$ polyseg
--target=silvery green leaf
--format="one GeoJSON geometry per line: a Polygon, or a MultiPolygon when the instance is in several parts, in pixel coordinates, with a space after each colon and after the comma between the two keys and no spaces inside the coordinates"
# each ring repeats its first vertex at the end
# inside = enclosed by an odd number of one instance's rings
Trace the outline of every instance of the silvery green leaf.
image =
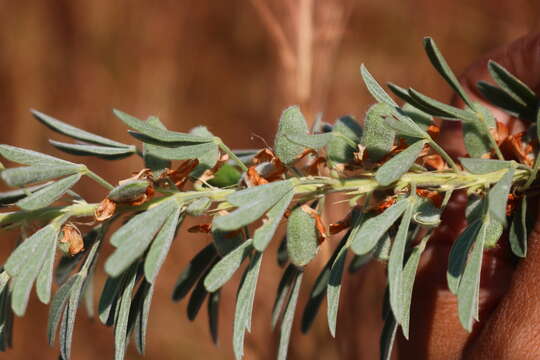
{"type": "Polygon", "coordinates": [[[495,122],[493,116],[490,111],[477,103],[473,103],[473,107],[476,113],[475,115],[475,119],[464,119],[463,124],[463,137],[466,149],[470,156],[474,158],[479,158],[492,150],[491,143],[489,137],[490,135],[486,128],[482,123],[482,118],[489,129],[495,127],[495,122]]]}
{"type": "Polygon", "coordinates": [[[145,351],[148,319],[154,290],[154,285],[144,281],[143,282],[137,291],[134,302],[136,301],[136,312],[133,331],[136,348],[139,354],[144,355],[145,351]]]}
{"type": "Polygon", "coordinates": [[[477,84],[477,88],[480,93],[491,103],[505,110],[516,117],[520,117],[528,113],[528,109],[523,102],[517,100],[507,93],[507,92],[500,88],[490,84],[484,81],[479,81],[477,84]]]}
{"type": "MultiPolygon", "coordinates": [[[[190,174],[191,177],[196,178],[201,177],[205,170],[211,169],[215,166],[220,157],[220,151],[218,145],[217,145],[210,149],[207,153],[202,156],[198,158],[199,162],[197,166],[190,174]]],[[[214,136],[206,127],[202,126],[198,126],[189,132],[194,135],[206,137],[213,138],[214,136]]]]}
{"type": "Polygon", "coordinates": [[[178,225],[183,219],[180,219],[180,208],[176,208],[176,210],[172,212],[164,222],[163,226],[157,234],[149,249],[144,262],[144,271],[145,277],[150,283],[154,283],[154,282],[165,259],[168,253],[176,232],[178,225]]]}
{"type": "Polygon", "coordinates": [[[391,358],[393,345],[397,331],[398,324],[395,318],[392,313],[393,312],[388,312],[385,318],[384,324],[380,339],[380,355],[381,353],[380,360],[390,360],[391,358]]]}
{"type": "Polygon", "coordinates": [[[60,352],[62,359],[70,360],[72,338],[76,315],[80,299],[81,291],[84,281],[84,276],[76,277],[76,279],[70,293],[69,300],[64,310],[60,330],[60,352]]]}
{"type": "Polygon", "coordinates": [[[143,134],[149,137],[160,141],[169,142],[182,142],[201,143],[212,142],[214,138],[209,138],[166,130],[143,121],[136,118],[121,111],[115,109],[113,112],[117,117],[130,127],[143,134]]]}
{"type": "Polygon", "coordinates": [[[135,146],[114,147],[106,146],[83,144],[74,144],[61,142],[53,140],[48,141],[56,148],[69,154],[81,156],[95,156],[97,157],[111,160],[116,159],[121,159],[136,153],[136,149],[135,146]]]}
{"type": "Polygon", "coordinates": [[[187,214],[193,216],[200,216],[204,214],[208,209],[212,203],[211,199],[207,197],[202,197],[193,201],[187,206],[186,211],[187,214]]]}
{"type": "Polygon", "coordinates": [[[37,277],[36,284],[36,292],[39,299],[43,304],[48,304],[50,300],[53,274],[53,267],[55,259],[56,251],[56,245],[57,239],[52,239],[49,243],[49,247],[45,251],[45,257],[42,265],[37,277]]]}
{"type": "Polygon", "coordinates": [[[426,130],[429,126],[434,124],[433,117],[427,113],[419,109],[408,103],[407,103],[402,106],[401,111],[404,115],[411,119],[419,127],[423,130],[426,130]]]}
{"type": "Polygon", "coordinates": [[[426,226],[431,227],[438,226],[442,220],[440,219],[441,213],[441,209],[437,208],[428,198],[420,203],[415,212],[413,216],[413,220],[417,223],[426,226]]]}
{"type": "Polygon", "coordinates": [[[137,265],[133,265],[128,271],[128,279],[123,283],[123,287],[119,295],[118,309],[115,318],[116,318],[114,331],[115,343],[115,360],[122,360],[124,359],[127,346],[128,327],[128,323],[131,305],[132,293],[137,276],[137,265]]]}
{"type": "Polygon", "coordinates": [[[150,185],[149,180],[141,180],[131,179],[133,180],[128,180],[117,186],[110,191],[107,197],[111,200],[115,202],[122,202],[133,201],[140,198],[147,190],[150,185]]]}
{"type": "Polygon", "coordinates": [[[301,284],[303,276],[303,272],[299,271],[296,275],[294,280],[292,289],[285,310],[283,318],[281,323],[279,344],[278,351],[277,360],[285,360],[287,356],[288,348],[292,326],[294,319],[294,315],[295,311],[301,284]]]}
{"type": "Polygon", "coordinates": [[[397,103],[389,96],[368,71],[364,64],[361,64],[360,70],[362,78],[368,90],[373,97],[379,102],[384,103],[392,107],[397,107],[397,103]]]}
{"type": "Polygon", "coordinates": [[[294,191],[289,191],[266,213],[267,221],[265,222],[254,232],[253,241],[254,246],[257,251],[263,252],[271,241],[283,217],[283,216],[294,196],[294,191]]]}
{"type": "Polygon", "coordinates": [[[404,314],[403,305],[403,272],[405,251],[408,240],[408,233],[415,205],[410,199],[406,199],[408,204],[400,224],[391,249],[387,267],[389,288],[390,304],[395,317],[398,323],[403,323],[402,315],[404,314]]]}
{"type": "Polygon", "coordinates": [[[180,210],[178,205],[174,199],[167,200],[152,208],[134,217],[125,225],[111,236],[111,242],[117,249],[107,260],[105,264],[105,269],[108,274],[114,277],[117,276],[130,266],[136,259],[144,253],[154,237],[171,214],[175,214],[177,219],[180,210]]]}
{"type": "Polygon", "coordinates": [[[207,269],[206,273],[199,279],[195,287],[192,292],[188,302],[187,309],[187,316],[190,321],[194,321],[202,305],[208,294],[208,292],[205,288],[204,283],[204,278],[208,273],[210,269],[207,269]]]}
{"type": "Polygon", "coordinates": [[[427,54],[434,67],[456,92],[466,104],[471,108],[472,104],[469,98],[453,72],[448,65],[446,61],[442,55],[433,39],[430,37],[424,37],[424,46],[427,54]]]}
{"type": "Polygon", "coordinates": [[[217,150],[217,145],[213,142],[205,142],[201,143],[197,143],[193,144],[191,143],[178,145],[174,147],[154,145],[152,153],[156,156],[162,159],[169,160],[175,160],[198,159],[203,158],[210,153],[215,153],[217,150]]]}
{"type": "Polygon", "coordinates": [[[277,289],[276,296],[273,307],[272,314],[272,329],[274,329],[278,322],[283,311],[283,308],[288,297],[290,292],[290,289],[292,285],[298,270],[293,264],[289,264],[283,273],[277,289]]]}
{"type": "Polygon", "coordinates": [[[338,119],[334,125],[331,134],[333,135],[330,140],[327,146],[328,160],[339,163],[347,163],[354,160],[354,153],[358,151],[357,145],[360,144],[363,132],[361,127],[355,119],[349,116],[343,116],[338,119]]]}
{"type": "Polygon", "coordinates": [[[179,276],[174,288],[172,297],[173,301],[178,301],[187,295],[204,271],[213,261],[217,255],[216,249],[212,243],[201,250],[189,263],[179,276]]]}
{"type": "Polygon", "coordinates": [[[417,159],[425,144],[425,140],[420,140],[409,146],[386,162],[376,171],[375,178],[380,185],[387,186],[398,180],[402,175],[408,171],[417,159]]]}
{"type": "Polygon", "coordinates": [[[512,165],[511,161],[498,160],[492,159],[470,158],[459,158],[460,163],[463,165],[464,169],[473,174],[486,174],[492,172],[498,171],[502,169],[510,168],[512,165]]]}
{"type": "MultiPolygon", "coordinates": [[[[387,231],[379,240],[373,250],[372,257],[383,261],[387,261],[389,259],[392,240],[390,235],[387,231]]],[[[361,266],[370,260],[370,254],[363,255],[359,255],[361,259],[355,259],[359,264],[354,266],[354,268],[361,266]]],[[[353,269],[353,262],[351,263],[351,269],[353,269]]]]}
{"type": "Polygon", "coordinates": [[[488,194],[488,198],[489,210],[490,213],[496,221],[502,224],[506,224],[506,205],[512,182],[515,169],[511,167],[491,189],[488,194]]]}
{"type": "MultiPolygon", "coordinates": [[[[411,108],[418,109],[416,110],[420,111],[425,114],[440,117],[446,115],[444,112],[438,112],[434,109],[421,104],[415,101],[409,94],[408,90],[397,85],[393,83],[387,83],[387,85],[392,92],[397,96],[406,102],[405,106],[403,107],[403,111],[407,105],[411,108]]],[[[410,115],[406,114],[408,116],[410,115]]]]}
{"type": "Polygon", "coordinates": [[[489,221],[486,227],[486,238],[484,244],[484,249],[494,248],[497,244],[504,230],[504,225],[496,221],[488,214],[489,221]]]}
{"type": "Polygon", "coordinates": [[[305,119],[298,106],[291,106],[284,110],[280,118],[278,130],[276,134],[274,146],[275,152],[278,158],[285,164],[291,164],[304,149],[304,146],[290,141],[287,136],[296,135],[306,135],[308,132],[308,128],[305,119]]]}
{"type": "Polygon", "coordinates": [[[210,333],[214,344],[217,345],[218,343],[218,332],[219,310],[219,306],[221,295],[219,290],[215,292],[210,294],[207,304],[209,327],[210,333]]]}
{"type": "Polygon", "coordinates": [[[411,88],[408,91],[410,96],[414,102],[420,104],[423,108],[422,110],[430,114],[430,115],[443,117],[450,120],[455,119],[466,121],[477,121],[474,113],[448,105],[425,95],[411,88]]]}
{"type": "Polygon", "coordinates": [[[488,71],[495,82],[517,101],[528,106],[536,107],[538,102],[536,95],[529,87],[513,75],[507,70],[499,64],[492,60],[488,61],[488,71]]]}
{"type": "Polygon", "coordinates": [[[0,192],[0,205],[7,205],[12,204],[24,198],[29,194],[33,193],[51,184],[51,182],[42,184],[36,185],[22,189],[8,191],[4,192],[0,192]]]}
{"type": "Polygon", "coordinates": [[[251,252],[253,247],[252,243],[252,239],[248,239],[242,244],[222,258],[217,264],[213,266],[211,270],[204,280],[204,284],[208,292],[213,292],[217,290],[227,282],[240,266],[243,261],[251,252]]]}
{"type": "Polygon", "coordinates": [[[328,283],[327,292],[327,299],[328,305],[327,310],[328,324],[331,335],[335,337],[336,333],[337,317],[339,306],[339,301],[343,274],[348,248],[344,246],[340,251],[331,267],[328,283]]]}
{"type": "Polygon", "coordinates": [[[31,112],[34,117],[46,126],[55,131],[59,133],[70,137],[78,140],[85,141],[91,143],[113,147],[126,147],[127,145],[103,137],[86,131],[73,126],[56,119],[41,112],[32,109],[31,112]]]}
{"type": "Polygon", "coordinates": [[[76,165],[71,165],[36,165],[25,167],[12,168],[4,170],[0,173],[0,177],[10,186],[17,187],[58,178],[63,176],[70,175],[80,172],[80,167],[76,165]]]}
{"type": "Polygon", "coordinates": [[[428,240],[431,234],[424,236],[420,243],[412,249],[411,253],[408,258],[402,272],[402,286],[401,303],[402,307],[401,322],[402,330],[405,338],[409,339],[410,310],[414,283],[419,262],[428,240]]]}
{"type": "Polygon", "coordinates": [[[241,281],[237,295],[237,299],[233,324],[233,348],[236,358],[237,359],[241,359],[244,353],[243,352],[245,331],[251,332],[251,320],[256,289],[262,258],[262,253],[258,252],[255,252],[248,267],[245,272],[241,281]]]}
{"type": "Polygon", "coordinates": [[[478,311],[478,302],[480,278],[481,273],[483,252],[487,228],[487,223],[484,222],[478,232],[468,260],[466,265],[457,291],[458,303],[458,312],[460,321],[462,325],[467,331],[471,332],[474,318],[477,317],[478,311]]]}
{"type": "Polygon", "coordinates": [[[423,129],[407,116],[402,116],[399,120],[392,117],[388,117],[384,119],[384,123],[388,132],[388,128],[395,132],[396,134],[409,137],[421,139],[429,139],[429,136],[423,129]]]}
{"type": "Polygon", "coordinates": [[[114,314],[116,305],[120,291],[119,291],[127,276],[127,272],[125,272],[117,277],[107,277],[106,281],[102,290],[98,305],[99,318],[102,324],[109,326],[113,324],[114,320],[114,314]]]}
{"type": "Polygon", "coordinates": [[[527,253],[527,237],[528,235],[526,218],[527,216],[527,197],[523,196],[518,207],[513,216],[511,225],[509,233],[509,240],[512,251],[516,256],[524,258],[527,253]]]}
{"type": "Polygon", "coordinates": [[[20,200],[15,204],[25,210],[36,210],[47,206],[57,200],[79,181],[82,175],[78,173],[57,181],[43,188],[20,200]]]}
{"type": "Polygon", "coordinates": [[[329,132],[324,134],[313,134],[315,135],[307,134],[297,134],[285,135],[291,142],[302,146],[305,148],[309,148],[317,150],[322,148],[327,145],[332,136],[329,132]]]}
{"type": "Polygon", "coordinates": [[[398,201],[393,205],[382,213],[365,221],[354,238],[352,239],[351,248],[353,252],[359,255],[367,254],[375,247],[378,241],[398,219],[403,213],[407,207],[409,202],[405,199],[403,199],[398,201]]]}
{"type": "Polygon", "coordinates": [[[297,266],[300,267],[307,265],[315,256],[318,250],[318,242],[317,231],[315,227],[315,219],[300,207],[296,207],[291,213],[288,218],[287,227],[287,247],[288,257],[291,262],[297,266]]]}
{"type": "Polygon", "coordinates": [[[362,143],[366,148],[369,158],[374,161],[380,160],[382,158],[390,151],[394,143],[395,133],[386,126],[385,125],[385,118],[392,117],[393,109],[388,105],[384,103],[378,103],[370,107],[367,112],[364,121],[365,130],[362,139],[362,143]]]}
{"type": "MultiPolygon", "coordinates": [[[[171,167],[171,163],[170,160],[163,159],[153,153],[153,145],[148,143],[143,143],[143,156],[145,167],[151,170],[155,177],[159,177],[164,170],[171,167]]],[[[154,126],[163,130],[167,130],[158,117],[151,116],[147,118],[146,123],[149,125],[154,126]]]]}
{"type": "Polygon", "coordinates": [[[68,279],[58,290],[53,297],[51,304],[49,308],[48,325],[48,341],[50,345],[53,345],[55,340],[58,324],[60,321],[62,314],[67,303],[72,289],[77,280],[82,275],[78,274],[75,274],[68,279]]]}
{"type": "Polygon", "coordinates": [[[0,155],[7,159],[16,163],[27,165],[42,165],[40,166],[51,165],[59,166],[76,165],[72,163],[61,159],[60,159],[47,155],[34,151],[16,147],[8,145],[0,145],[0,155]]]}
{"type": "Polygon", "coordinates": [[[448,261],[447,280],[449,289],[453,294],[457,294],[460,283],[471,246],[479,231],[483,223],[477,219],[477,220],[468,225],[454,242],[450,251],[448,261]]]}
{"type": "Polygon", "coordinates": [[[229,231],[238,229],[251,223],[258,219],[275,204],[288,193],[293,190],[293,184],[288,180],[284,180],[250,188],[233,193],[227,197],[227,201],[238,208],[227,215],[215,217],[213,223],[217,229],[224,231],[229,231]]]}

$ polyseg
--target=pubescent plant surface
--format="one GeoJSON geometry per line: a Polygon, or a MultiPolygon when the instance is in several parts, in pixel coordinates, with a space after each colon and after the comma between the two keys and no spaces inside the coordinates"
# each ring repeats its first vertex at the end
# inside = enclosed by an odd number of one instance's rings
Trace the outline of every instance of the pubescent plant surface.
{"type": "Polygon", "coordinates": [[[166,129],[157,117],[141,120],[115,109],[114,113],[142,145],[124,144],[77,128],[35,110],[32,115],[52,130],[78,141],[71,143],[49,140],[54,147],[71,154],[117,160],[136,154],[145,161],[141,171],[113,186],[86,166],[10,145],[0,145],[0,156],[22,166],[7,168],[0,164],[0,179],[16,190],[0,193],[0,228],[21,230],[21,240],[0,271],[0,349],[6,351],[11,345],[14,315],[23,316],[34,284],[39,300],[49,306],[48,338],[51,346],[59,336],[61,359],[70,359],[74,323],[80,303],[86,302],[88,315],[93,316],[92,283],[97,259],[108,240],[115,249],[103,266],[108,277],[102,289],[97,311],[100,322],[114,327],[115,359],[123,360],[131,335],[138,351],[144,353],[147,326],[155,280],[185,217],[211,216],[211,223],[202,223],[187,230],[194,233],[210,233],[213,239],[181,271],[171,297],[176,302],[188,296],[187,317],[194,320],[206,300],[211,336],[216,343],[221,289],[245,263],[237,294],[233,328],[233,349],[237,359],[242,358],[245,333],[251,331],[252,311],[262,259],[281,224],[286,223],[286,235],[281,241],[276,259],[283,272],[277,291],[271,326],[280,328],[278,359],[286,359],[304,269],[318,256],[319,245],[331,235],[345,232],[314,283],[299,326],[307,333],[326,296],[328,325],[331,336],[336,336],[341,287],[348,257],[350,274],[372,260],[387,262],[388,285],[383,305],[385,323],[381,336],[381,359],[389,359],[398,327],[408,339],[413,285],[421,255],[444,216],[444,209],[455,191],[467,193],[467,226],[455,241],[449,255],[447,277],[449,290],[457,296],[459,318],[464,328],[471,332],[474,321],[479,321],[478,302],[483,252],[496,246],[505,230],[514,255],[525,257],[530,223],[527,213],[527,200],[536,195],[540,114],[537,95],[500,65],[491,61],[487,67],[496,85],[480,82],[477,88],[488,101],[529,124],[526,132],[513,134],[484,107],[469,98],[430,37],[425,39],[425,48],[430,61],[465,104],[465,109],[450,106],[412,89],[389,84],[389,89],[406,104],[399,106],[362,64],[361,76],[377,103],[368,109],[362,126],[349,115],[329,124],[318,120],[310,130],[299,108],[293,105],[282,113],[273,149],[232,150],[202,125],[185,134],[166,129]],[[469,157],[453,160],[436,141],[439,129],[433,118],[462,122],[464,144],[469,157]],[[338,193],[351,205],[349,215],[338,223],[326,225],[323,219],[327,195],[338,193]],[[71,189],[85,175],[110,191],[107,197],[95,203],[83,199],[71,189]],[[112,234],[107,230],[116,220],[124,224],[112,234]],[[50,293],[53,281],[60,285],[55,294],[50,293]],[[57,262],[57,250],[63,255],[57,262]]]}

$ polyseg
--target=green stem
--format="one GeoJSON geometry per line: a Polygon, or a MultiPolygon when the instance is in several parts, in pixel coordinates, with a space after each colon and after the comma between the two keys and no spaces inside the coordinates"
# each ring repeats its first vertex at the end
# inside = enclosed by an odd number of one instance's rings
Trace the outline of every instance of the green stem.
{"type": "Polygon", "coordinates": [[[429,145],[443,158],[456,173],[461,173],[461,171],[457,165],[454,161],[446,152],[443,148],[439,146],[436,142],[431,139],[429,140],[428,141],[429,145]]]}
{"type": "Polygon", "coordinates": [[[104,179],[100,177],[100,176],[88,169],[86,169],[84,173],[90,178],[107,189],[110,190],[111,190],[115,187],[109,183],[104,179]]]}
{"type": "Polygon", "coordinates": [[[220,138],[215,138],[217,143],[217,144],[222,151],[229,155],[230,158],[236,162],[238,166],[242,169],[243,172],[247,172],[248,168],[246,166],[234,153],[231,149],[224,144],[220,138]]]}

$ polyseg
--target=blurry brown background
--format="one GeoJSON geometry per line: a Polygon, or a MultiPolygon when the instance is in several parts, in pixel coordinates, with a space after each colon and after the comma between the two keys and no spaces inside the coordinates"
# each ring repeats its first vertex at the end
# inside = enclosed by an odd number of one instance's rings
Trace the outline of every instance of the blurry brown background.
{"type": "MultiPolygon", "coordinates": [[[[111,109],[118,108],[140,117],[157,114],[170,129],[184,131],[203,123],[235,148],[265,146],[256,134],[271,143],[281,109],[298,102],[310,119],[322,110],[328,122],[347,112],[360,119],[372,100],[362,85],[358,70],[363,61],[379,81],[413,86],[440,99],[448,98],[450,91],[432,69],[422,51],[422,36],[433,36],[457,74],[477,57],[530,31],[539,30],[536,20],[540,5],[537,1],[434,1],[430,0],[346,1],[315,0],[143,1],[57,1],[30,0],[26,1],[0,1],[0,142],[58,154],[47,142],[48,137],[61,138],[34,121],[27,110],[34,108],[73,124],[121,141],[131,141],[124,126],[112,116],[111,109]]],[[[235,285],[226,286],[220,329],[222,335],[219,348],[211,345],[203,312],[193,324],[185,318],[185,302],[176,305],[169,300],[176,277],[186,263],[206,240],[191,234],[177,240],[160,275],[150,317],[147,359],[231,359],[230,333],[235,285]]],[[[378,352],[380,284],[368,278],[381,279],[382,269],[374,264],[350,279],[346,290],[348,315],[339,314],[343,322],[338,328],[338,341],[331,340],[326,329],[324,307],[309,337],[294,333],[290,353],[292,359],[333,358],[372,359],[378,352]]],[[[254,335],[247,338],[248,359],[274,358],[275,340],[270,332],[270,312],[279,274],[272,256],[266,256],[255,308],[254,335]]],[[[25,319],[16,319],[14,349],[1,355],[0,359],[56,359],[57,351],[46,344],[46,307],[33,299],[25,319]]],[[[112,358],[113,343],[112,331],[87,318],[81,308],[74,336],[73,359],[112,358]]],[[[111,162],[89,159],[88,165],[113,183],[142,165],[134,158],[125,161],[111,162]]],[[[90,185],[78,189],[88,200],[99,201],[104,192],[90,185]]],[[[13,234],[2,234],[0,261],[5,259],[13,242],[13,234]]],[[[131,347],[127,358],[139,358],[131,347]]],[[[318,269],[312,268],[307,275],[314,276],[318,269]]],[[[96,287],[101,288],[103,279],[100,275],[96,287]]]]}

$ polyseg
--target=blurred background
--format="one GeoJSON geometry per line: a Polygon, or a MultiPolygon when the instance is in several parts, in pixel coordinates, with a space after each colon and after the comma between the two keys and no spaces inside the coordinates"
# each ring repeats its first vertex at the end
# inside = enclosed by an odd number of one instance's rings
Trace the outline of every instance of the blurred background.
{"type": "MultiPolygon", "coordinates": [[[[203,123],[233,148],[259,148],[272,143],[280,112],[288,105],[299,104],[310,121],[321,111],[328,122],[346,113],[361,119],[372,100],[363,86],[358,71],[362,62],[380,82],[390,81],[414,87],[443,101],[451,95],[448,86],[435,74],[423,52],[422,37],[432,35],[456,73],[463,71],[475,58],[522,35],[540,29],[537,20],[540,2],[529,0],[500,1],[360,0],[268,0],[84,1],[0,0],[0,142],[63,156],[47,143],[49,137],[61,138],[37,123],[29,114],[30,107],[80,127],[120,141],[132,143],[123,124],[112,116],[111,109],[117,108],[142,118],[156,114],[171,130],[184,131],[203,123]]],[[[183,234],[177,240],[160,274],[150,317],[147,359],[233,359],[230,342],[236,285],[226,285],[220,323],[221,340],[217,348],[211,344],[204,310],[193,324],[185,316],[186,303],[171,303],[170,296],[176,278],[186,263],[208,240],[201,235],[183,234]]],[[[380,302],[384,280],[382,267],[375,263],[347,280],[337,340],[330,339],[323,310],[308,337],[294,330],[290,352],[290,359],[375,359],[378,352],[380,302]]],[[[246,341],[248,359],[274,359],[276,340],[270,329],[270,313],[280,273],[271,255],[266,257],[258,290],[253,331],[246,341]]],[[[14,349],[0,355],[0,359],[56,359],[57,350],[46,345],[47,307],[33,298],[26,317],[15,321],[14,349]]],[[[113,331],[100,325],[80,309],[74,336],[73,359],[113,358],[113,331]]],[[[115,162],[88,159],[88,165],[113,183],[142,167],[136,158],[115,162]]],[[[104,192],[85,182],[76,190],[90,201],[102,200],[104,192]]],[[[15,234],[1,233],[0,259],[3,263],[15,241],[15,234]]],[[[307,271],[312,279],[318,272],[317,264],[307,271]]],[[[102,270],[95,288],[101,289],[103,282],[102,270]]],[[[131,347],[127,358],[140,358],[131,347]]]]}

